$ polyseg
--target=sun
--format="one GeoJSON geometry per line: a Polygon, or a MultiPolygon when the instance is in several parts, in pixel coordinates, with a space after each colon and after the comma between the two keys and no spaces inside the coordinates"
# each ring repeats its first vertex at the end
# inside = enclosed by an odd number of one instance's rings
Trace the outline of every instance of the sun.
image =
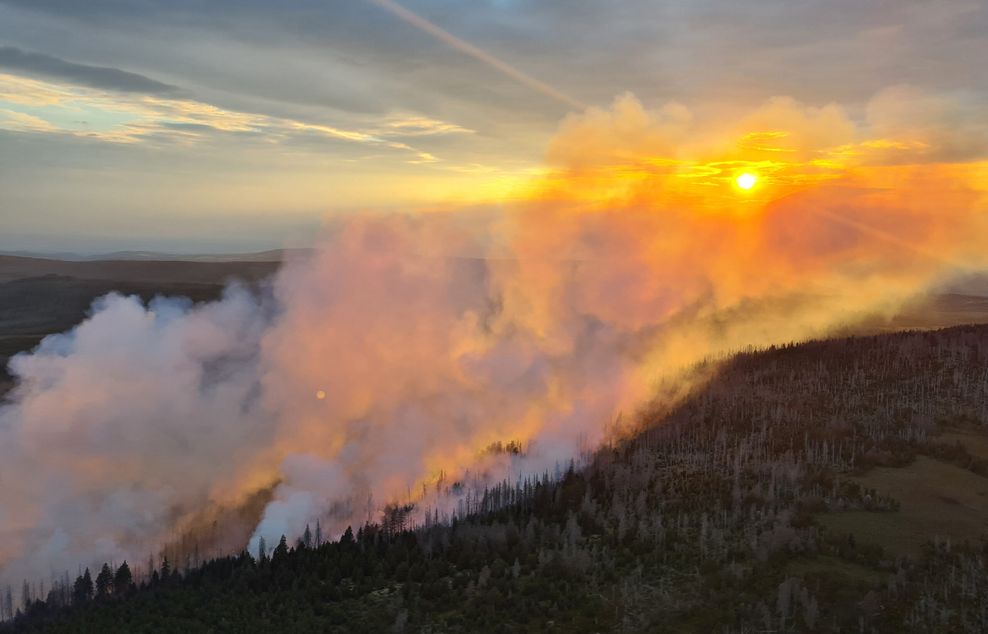
{"type": "Polygon", "coordinates": [[[745,172],[736,177],[735,181],[738,186],[739,187],[744,190],[749,190],[754,187],[758,179],[754,174],[745,172]]]}

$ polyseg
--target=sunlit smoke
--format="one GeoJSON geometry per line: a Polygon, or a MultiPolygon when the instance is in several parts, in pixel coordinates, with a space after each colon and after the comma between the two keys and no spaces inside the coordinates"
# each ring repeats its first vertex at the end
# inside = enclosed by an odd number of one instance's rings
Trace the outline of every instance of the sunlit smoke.
{"type": "Polygon", "coordinates": [[[257,293],[234,287],[218,302],[199,305],[161,298],[144,307],[136,298],[110,296],[99,301],[86,322],[11,363],[20,384],[0,414],[0,552],[6,577],[17,578],[104,560],[141,559],[194,526],[208,509],[238,508],[249,499],[266,503],[258,525],[220,548],[231,550],[299,533],[318,519],[329,535],[377,517],[387,502],[407,502],[449,513],[458,508],[451,482],[477,483],[552,470],[615,434],[614,420],[629,421],[655,397],[672,401],[691,387],[693,364],[742,348],[820,336],[875,313],[890,315],[904,302],[955,271],[986,266],[985,162],[950,157],[935,124],[898,113],[889,123],[890,96],[882,94],[870,120],[855,123],[837,106],[814,108],[781,98],[729,122],[701,120],[680,104],[649,112],[630,95],[565,120],[548,151],[546,168],[525,202],[493,215],[462,211],[413,215],[365,215],[331,221],[314,256],[286,264],[269,287],[257,293]],[[759,176],[750,191],[739,192],[734,179],[746,171],[759,176]],[[523,448],[522,452],[490,451],[499,444],[523,448]]]}

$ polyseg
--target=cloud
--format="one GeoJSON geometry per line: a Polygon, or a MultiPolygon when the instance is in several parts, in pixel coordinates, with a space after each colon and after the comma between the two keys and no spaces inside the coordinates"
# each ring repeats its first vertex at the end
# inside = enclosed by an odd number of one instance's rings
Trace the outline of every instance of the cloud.
{"type": "Polygon", "coordinates": [[[47,121],[38,117],[25,113],[4,109],[0,109],[0,128],[17,131],[44,132],[51,132],[55,131],[55,127],[47,121]]]}
{"type": "Polygon", "coordinates": [[[927,162],[959,162],[982,158],[988,143],[988,124],[983,115],[983,109],[979,103],[968,99],[953,98],[949,95],[932,93],[910,85],[896,85],[884,89],[867,102],[866,114],[870,132],[881,142],[885,143],[885,149],[908,151],[907,156],[920,157],[927,162]]]}
{"type": "Polygon", "coordinates": [[[19,72],[58,79],[72,83],[102,90],[161,95],[172,95],[182,92],[178,87],[163,83],[138,74],[114,68],[85,65],[71,62],[52,56],[40,53],[25,51],[12,46],[0,46],[0,67],[19,72]]]}
{"type": "Polygon", "coordinates": [[[388,118],[387,122],[382,126],[379,133],[383,136],[390,136],[411,137],[456,134],[473,134],[474,131],[452,123],[415,115],[405,116],[397,115],[388,118]]]}
{"type": "MultiPolygon", "coordinates": [[[[619,91],[630,90],[650,102],[669,99],[755,103],[772,94],[786,94],[810,103],[835,99],[854,107],[876,91],[876,77],[886,84],[908,83],[929,91],[970,90],[985,99],[978,60],[985,55],[988,12],[976,2],[927,3],[905,0],[878,10],[845,1],[838,12],[827,2],[807,2],[783,12],[772,4],[742,5],[724,0],[659,6],[646,0],[622,0],[619,8],[587,2],[473,2],[468,5],[447,0],[415,0],[408,7],[464,41],[585,102],[603,103],[619,91]]],[[[544,96],[411,29],[371,2],[320,2],[290,0],[276,8],[262,2],[202,2],[150,0],[138,3],[101,0],[81,4],[63,0],[4,0],[10,18],[6,39],[15,43],[23,20],[40,39],[20,44],[46,50],[99,50],[107,61],[138,56],[167,70],[169,77],[183,77],[181,85],[216,86],[268,108],[273,101],[319,107],[329,104],[379,113],[381,105],[444,114],[469,128],[494,127],[504,130],[525,123],[542,128],[565,112],[544,96]],[[93,47],[94,33],[110,39],[104,47],[93,47]],[[176,38],[189,46],[174,47],[176,38]]]]}
{"type": "Polygon", "coordinates": [[[0,119],[0,127],[17,131],[75,136],[115,143],[138,143],[147,142],[181,144],[203,143],[225,135],[272,144],[286,144],[307,142],[343,142],[393,150],[409,155],[407,162],[426,163],[439,161],[435,155],[396,139],[467,133],[466,128],[425,117],[390,118],[384,125],[367,130],[347,129],[325,123],[316,123],[229,109],[189,98],[136,94],[121,96],[71,84],[57,83],[0,73],[0,107],[5,103],[26,108],[28,113],[4,109],[9,114],[0,119]]]}

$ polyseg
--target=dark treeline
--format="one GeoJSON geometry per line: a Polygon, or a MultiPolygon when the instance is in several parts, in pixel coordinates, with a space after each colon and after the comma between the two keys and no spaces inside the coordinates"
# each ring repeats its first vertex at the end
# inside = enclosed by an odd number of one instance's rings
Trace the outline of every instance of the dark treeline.
{"type": "Polygon", "coordinates": [[[956,543],[932,537],[921,558],[898,558],[849,534],[828,533],[816,519],[827,512],[855,509],[871,513],[894,513],[899,502],[855,484],[849,477],[874,465],[903,466],[924,454],[985,476],[988,465],[961,447],[936,440],[942,428],[984,429],[988,422],[988,325],[944,330],[814,342],[737,355],[673,411],[645,418],[645,430],[628,441],[599,450],[585,466],[554,476],[495,486],[474,497],[468,514],[448,523],[408,526],[409,506],[389,506],[380,522],[347,531],[339,541],[324,543],[318,526],[293,544],[284,538],[269,552],[220,557],[176,571],[168,561],[153,562],[137,584],[126,564],[56,582],[43,597],[28,594],[10,625],[16,631],[87,632],[825,632],[988,632],[988,573],[985,543],[956,543]]]}

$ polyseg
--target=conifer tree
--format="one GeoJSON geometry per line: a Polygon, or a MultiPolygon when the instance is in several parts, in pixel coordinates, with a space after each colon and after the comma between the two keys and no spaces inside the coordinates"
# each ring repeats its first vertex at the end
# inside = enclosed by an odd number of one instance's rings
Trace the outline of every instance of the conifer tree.
{"type": "Polygon", "coordinates": [[[104,563],[99,574],[98,575],[95,583],[96,587],[96,594],[97,598],[104,598],[113,593],[113,574],[108,564],[104,563]]]}
{"type": "Polygon", "coordinates": [[[92,598],[94,589],[93,582],[89,569],[86,567],[84,574],[78,576],[73,587],[73,603],[84,603],[92,598]]]}
{"type": "Polygon", "coordinates": [[[289,550],[287,544],[287,540],[285,535],[282,535],[277,547],[275,549],[272,556],[272,561],[280,560],[287,555],[289,550]]]}
{"type": "Polygon", "coordinates": [[[113,590],[114,594],[121,595],[127,593],[133,586],[133,579],[131,571],[126,561],[124,561],[115,573],[113,581],[113,590]]]}

